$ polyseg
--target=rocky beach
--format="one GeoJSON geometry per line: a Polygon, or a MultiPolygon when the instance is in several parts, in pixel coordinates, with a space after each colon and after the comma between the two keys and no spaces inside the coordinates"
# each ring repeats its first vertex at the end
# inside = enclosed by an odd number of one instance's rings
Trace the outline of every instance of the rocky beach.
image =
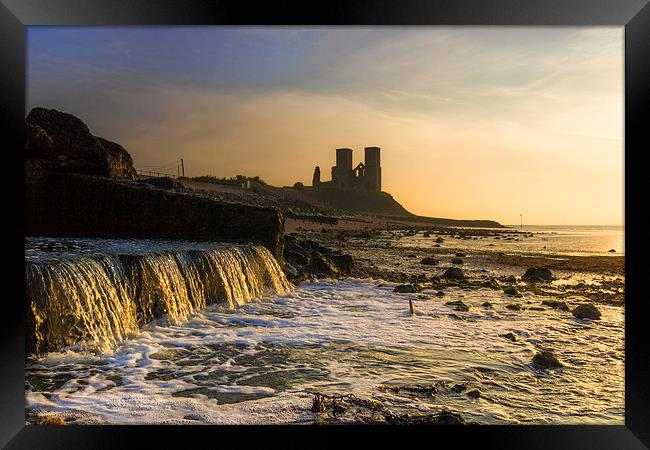
{"type": "Polygon", "coordinates": [[[58,111],[36,108],[27,116],[25,242],[27,351],[25,388],[27,424],[329,424],[623,424],[624,412],[625,259],[622,227],[507,227],[491,220],[457,220],[414,216],[384,192],[269,186],[254,176],[223,180],[138,176],[128,152],[120,145],[94,135],[80,119],[58,111]],[[361,202],[367,210],[348,209],[361,202]]]}
{"type": "MultiPolygon", "coordinates": [[[[464,242],[485,240],[485,246],[509,238],[522,239],[523,233],[507,230],[438,229],[432,230],[299,230],[285,235],[281,266],[293,288],[283,295],[274,289],[238,305],[213,305],[185,316],[178,322],[164,315],[113,348],[100,353],[74,346],[27,361],[28,422],[33,423],[159,423],[430,424],[434,425],[539,423],[560,424],[583,423],[606,424],[623,423],[624,282],[623,256],[534,255],[505,251],[503,243],[494,251],[478,251],[464,242]]],[[[526,236],[552,247],[554,234],[526,232],[526,236]]]]}
{"type": "MultiPolygon", "coordinates": [[[[623,307],[625,278],[624,256],[603,248],[597,253],[545,250],[553,244],[557,233],[521,231],[516,229],[428,228],[421,230],[416,228],[383,230],[372,229],[338,230],[334,228],[308,229],[301,228],[288,235],[287,242],[313,241],[325,247],[331,247],[354,258],[354,267],[347,274],[361,278],[371,277],[395,282],[435,287],[460,286],[470,289],[484,287],[500,290],[530,292],[578,301],[589,301],[623,307]],[[523,241],[532,247],[530,251],[520,250],[516,246],[523,241]],[[527,270],[541,269],[539,273],[526,276],[527,270]],[[457,276],[449,276],[448,269],[457,269],[457,276]]],[[[292,263],[291,254],[296,252],[285,246],[285,259],[292,263]]],[[[613,230],[614,235],[619,234],[619,243],[622,236],[621,231],[613,230]]]]}

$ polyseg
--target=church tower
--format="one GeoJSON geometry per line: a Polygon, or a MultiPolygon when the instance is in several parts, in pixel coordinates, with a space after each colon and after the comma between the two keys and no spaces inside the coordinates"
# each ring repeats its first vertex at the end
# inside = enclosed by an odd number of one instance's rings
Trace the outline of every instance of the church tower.
{"type": "Polygon", "coordinates": [[[312,185],[314,187],[316,187],[320,186],[321,182],[320,177],[320,170],[319,166],[316,166],[314,172],[313,176],[312,185]]]}
{"type": "Polygon", "coordinates": [[[380,147],[365,147],[365,170],[364,179],[366,188],[372,190],[380,192],[381,190],[381,176],[380,153],[380,147]]]}

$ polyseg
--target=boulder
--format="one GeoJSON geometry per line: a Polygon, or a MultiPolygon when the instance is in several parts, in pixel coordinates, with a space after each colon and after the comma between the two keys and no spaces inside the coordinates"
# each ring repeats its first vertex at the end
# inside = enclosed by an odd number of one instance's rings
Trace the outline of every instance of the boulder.
{"type": "Polygon", "coordinates": [[[309,256],[303,253],[299,253],[294,251],[285,252],[284,255],[285,260],[294,265],[299,266],[303,266],[309,264],[310,260],[309,256]]]}
{"type": "Polygon", "coordinates": [[[522,305],[518,303],[513,303],[515,304],[510,304],[506,305],[506,308],[511,310],[518,311],[522,310],[522,305]]]}
{"type": "Polygon", "coordinates": [[[299,272],[320,276],[346,276],[351,274],[354,267],[354,260],[352,256],[343,254],[340,250],[334,250],[327,248],[312,240],[296,240],[294,236],[286,236],[283,254],[285,261],[299,268],[299,272]]]}
{"type": "Polygon", "coordinates": [[[435,241],[436,243],[440,244],[444,242],[444,239],[440,237],[437,237],[435,241]]]}
{"type": "Polygon", "coordinates": [[[457,383],[451,387],[452,392],[456,393],[460,393],[467,389],[467,383],[457,383]]]}
{"type": "Polygon", "coordinates": [[[494,289],[500,289],[501,287],[497,280],[491,277],[490,278],[489,280],[482,283],[482,286],[487,288],[494,289]]]}
{"type": "MultiPolygon", "coordinates": [[[[130,155],[123,147],[116,143],[100,137],[96,137],[104,149],[106,157],[107,171],[107,176],[113,178],[137,179],[137,174],[133,165],[133,161],[130,155]]],[[[176,186],[178,191],[178,183],[173,181],[171,185],[176,186]]],[[[182,186],[181,190],[186,191],[185,187],[181,185],[182,186]]]]}
{"type": "Polygon", "coordinates": [[[331,260],[325,256],[317,252],[311,253],[311,263],[303,268],[303,272],[307,272],[315,275],[322,276],[334,276],[339,275],[339,271],[335,264],[331,260]]]}
{"type": "Polygon", "coordinates": [[[449,306],[455,306],[457,311],[462,311],[466,312],[469,311],[469,306],[460,300],[456,300],[458,301],[452,301],[444,303],[449,306]]]}
{"type": "Polygon", "coordinates": [[[433,257],[424,257],[420,262],[420,264],[427,265],[436,265],[438,264],[438,260],[433,257]]]}
{"type": "Polygon", "coordinates": [[[287,235],[285,238],[285,243],[284,248],[285,258],[287,253],[293,252],[299,254],[303,254],[309,253],[305,249],[297,243],[296,239],[292,236],[287,235]]]}
{"type": "Polygon", "coordinates": [[[52,147],[54,141],[46,132],[44,129],[39,126],[27,123],[25,130],[25,158],[42,158],[47,151],[52,147]]]}
{"type": "Polygon", "coordinates": [[[466,395],[472,398],[480,398],[481,396],[481,395],[480,391],[476,390],[468,391],[466,395]]]}
{"type": "Polygon", "coordinates": [[[331,253],[327,253],[325,256],[336,266],[340,274],[345,275],[350,275],[354,267],[354,258],[350,255],[342,255],[331,253]]]}
{"type": "Polygon", "coordinates": [[[557,300],[551,299],[544,299],[546,300],[542,300],[542,305],[546,306],[563,311],[567,311],[569,310],[568,306],[565,302],[557,300]]]}
{"type": "Polygon", "coordinates": [[[448,411],[443,411],[435,416],[434,425],[465,425],[466,423],[464,419],[459,414],[448,411]]]}
{"type": "Polygon", "coordinates": [[[51,161],[53,170],[58,171],[113,178],[133,179],[137,178],[132,159],[128,152],[118,144],[91,134],[87,125],[75,116],[52,109],[35,108],[30,111],[26,119],[28,131],[26,143],[26,157],[37,157],[51,161]]]}
{"type": "Polygon", "coordinates": [[[549,350],[542,350],[534,355],[532,362],[535,368],[544,370],[548,369],[552,369],[562,367],[562,364],[553,352],[549,350]]]}
{"type": "Polygon", "coordinates": [[[532,282],[548,282],[553,280],[553,276],[551,270],[545,267],[539,268],[528,268],[523,276],[522,275],[522,280],[532,282]]]}
{"type": "Polygon", "coordinates": [[[399,285],[394,288],[394,292],[399,293],[416,293],[421,292],[421,288],[417,285],[411,284],[401,284],[403,285],[399,285]]]}
{"type": "Polygon", "coordinates": [[[463,260],[461,258],[455,257],[451,259],[451,263],[454,264],[463,264],[463,260]]]}
{"type": "Polygon", "coordinates": [[[513,296],[517,297],[517,296],[521,297],[522,295],[517,291],[515,287],[511,286],[506,286],[508,287],[503,288],[503,292],[507,295],[509,296],[513,296]]]}
{"type": "Polygon", "coordinates": [[[459,258],[463,258],[467,256],[466,255],[465,253],[457,252],[459,253],[455,253],[455,256],[459,258]]]}
{"type": "Polygon", "coordinates": [[[424,274],[412,274],[410,277],[411,282],[413,283],[422,282],[426,282],[427,280],[427,276],[424,274]]]}
{"type": "Polygon", "coordinates": [[[463,271],[459,268],[455,267],[452,267],[448,269],[443,273],[443,277],[450,279],[453,279],[460,280],[464,279],[464,275],[463,271]]]}
{"type": "Polygon", "coordinates": [[[499,337],[502,337],[511,341],[514,342],[516,341],[516,338],[514,334],[510,332],[503,334],[499,334],[499,337]]]}
{"type": "Polygon", "coordinates": [[[572,312],[574,316],[580,319],[584,319],[587,318],[593,320],[597,320],[601,318],[601,312],[592,304],[586,303],[576,307],[572,312]]]}
{"type": "Polygon", "coordinates": [[[444,297],[445,295],[444,291],[440,290],[438,292],[437,290],[436,296],[439,297],[444,297]]]}

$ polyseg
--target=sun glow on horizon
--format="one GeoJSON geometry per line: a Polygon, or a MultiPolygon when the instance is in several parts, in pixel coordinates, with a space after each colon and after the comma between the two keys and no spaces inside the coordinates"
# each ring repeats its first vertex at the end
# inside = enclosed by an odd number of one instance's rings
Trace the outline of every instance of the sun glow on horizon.
{"type": "Polygon", "coordinates": [[[520,212],[529,224],[622,224],[624,199],[623,106],[623,28],[449,27],[139,27],[114,28],[30,27],[28,31],[28,109],[37,106],[60,109],[84,120],[95,134],[120,143],[132,154],[136,166],[164,164],[183,156],[187,175],[257,175],[272,185],[310,184],[314,166],[320,166],[322,178],[328,181],[336,147],[353,148],[354,165],[363,160],[363,147],[381,147],[382,188],[414,214],[462,219],[490,219],[505,223],[519,223],[520,212]]]}

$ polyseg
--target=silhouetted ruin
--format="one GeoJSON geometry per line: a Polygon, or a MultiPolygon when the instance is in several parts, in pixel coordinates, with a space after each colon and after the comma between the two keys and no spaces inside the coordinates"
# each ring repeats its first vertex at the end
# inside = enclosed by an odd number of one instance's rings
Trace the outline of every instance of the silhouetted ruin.
{"type": "Polygon", "coordinates": [[[381,192],[381,186],[380,147],[365,147],[365,163],[359,163],[354,169],[352,166],[352,154],[353,150],[348,148],[342,148],[336,149],[336,166],[332,167],[332,180],[327,182],[320,181],[320,169],[317,165],[314,172],[312,185],[314,188],[321,187],[335,187],[370,190],[381,192]]]}

